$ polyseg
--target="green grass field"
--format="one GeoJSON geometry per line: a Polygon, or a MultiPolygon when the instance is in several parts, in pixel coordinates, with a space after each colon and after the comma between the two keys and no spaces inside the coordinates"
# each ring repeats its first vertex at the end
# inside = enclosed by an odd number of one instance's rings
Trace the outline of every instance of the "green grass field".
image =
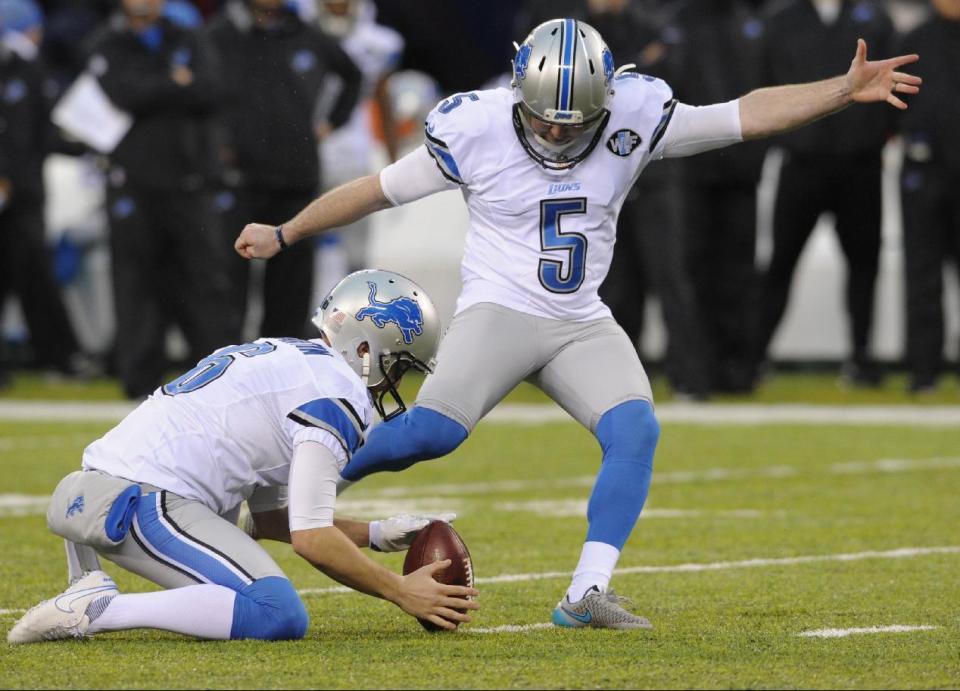
{"type": "MultiPolygon", "coordinates": [[[[452,634],[428,634],[395,606],[357,594],[328,591],[334,583],[294,556],[286,545],[264,543],[304,594],[312,622],[306,639],[297,643],[201,642],[159,632],[121,632],[90,640],[14,648],[0,642],[0,687],[9,688],[844,688],[960,688],[960,429],[953,427],[867,426],[798,424],[735,426],[664,423],[648,507],[624,552],[612,585],[655,623],[653,632],[567,631],[544,627],[576,561],[585,531],[584,507],[600,457],[594,438],[573,423],[522,425],[484,423],[451,458],[421,465],[403,474],[370,478],[342,496],[343,513],[372,518],[385,512],[453,509],[461,514],[455,525],[471,549],[483,607],[473,623],[452,634]],[[835,637],[801,636],[805,632],[896,626],[930,628],[835,637]]],[[[24,609],[66,586],[61,542],[45,531],[41,500],[14,505],[11,495],[46,496],[60,477],[77,466],[83,446],[110,427],[109,423],[0,422],[0,630],[7,631],[24,609]]],[[[838,390],[831,379],[783,378],[770,383],[753,402],[906,403],[898,388],[864,394],[838,390]]],[[[123,591],[145,590],[151,585],[108,564],[123,591]]],[[[945,388],[932,402],[957,404],[957,393],[945,388]]],[[[40,398],[33,383],[20,383],[22,398],[40,398]]],[[[403,555],[374,555],[398,571],[403,555]]],[[[522,390],[512,401],[535,402],[538,394],[522,390]]],[[[94,398],[114,399],[106,385],[94,398]]]]}

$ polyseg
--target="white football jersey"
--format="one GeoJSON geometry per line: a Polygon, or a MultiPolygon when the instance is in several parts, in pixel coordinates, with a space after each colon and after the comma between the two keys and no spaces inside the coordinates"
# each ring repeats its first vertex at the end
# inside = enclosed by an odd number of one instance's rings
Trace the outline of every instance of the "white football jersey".
{"type": "Polygon", "coordinates": [[[222,516],[259,488],[286,486],[295,445],[308,441],[319,442],[331,450],[342,469],[351,454],[363,444],[365,432],[374,418],[370,398],[361,380],[340,355],[317,340],[266,338],[247,344],[221,348],[184,375],[158,389],[111,431],[85,449],[82,467],[149,484],[202,503],[222,516]]]}
{"type": "Polygon", "coordinates": [[[540,317],[584,321],[610,316],[609,310],[601,301],[597,292],[609,269],[616,235],[617,216],[628,191],[649,160],[661,157],[662,138],[675,104],[671,90],[662,80],[629,72],[617,77],[609,104],[610,116],[591,153],[573,167],[557,171],[542,168],[522,147],[513,123],[514,93],[505,88],[458,94],[442,102],[426,118],[426,147],[447,180],[460,184],[471,218],[462,263],[463,289],[457,304],[457,312],[479,302],[491,302],[540,317]]]}

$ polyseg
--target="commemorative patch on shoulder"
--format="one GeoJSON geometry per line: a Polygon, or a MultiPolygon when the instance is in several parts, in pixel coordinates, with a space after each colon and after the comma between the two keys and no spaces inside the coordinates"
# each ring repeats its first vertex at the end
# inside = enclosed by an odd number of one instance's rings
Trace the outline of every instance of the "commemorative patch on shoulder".
{"type": "Polygon", "coordinates": [[[635,132],[629,129],[621,129],[614,133],[606,142],[606,148],[613,153],[622,157],[627,157],[641,144],[642,138],[635,132]]]}

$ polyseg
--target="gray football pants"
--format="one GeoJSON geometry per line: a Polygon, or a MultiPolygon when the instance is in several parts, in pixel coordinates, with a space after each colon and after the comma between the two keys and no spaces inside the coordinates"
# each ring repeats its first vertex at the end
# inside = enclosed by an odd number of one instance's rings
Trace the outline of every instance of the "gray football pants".
{"type": "Polygon", "coordinates": [[[115,548],[98,552],[102,556],[123,568],[165,588],[174,588],[203,583],[213,583],[239,591],[256,580],[269,576],[287,577],[270,555],[254,540],[229,520],[231,516],[221,517],[201,503],[143,484],[143,494],[130,530],[125,540],[115,548]]]}
{"type": "Polygon", "coordinates": [[[518,384],[525,380],[537,386],[593,434],[602,415],[619,404],[632,400],[654,401],[649,381],[630,339],[611,317],[580,323],[532,316],[493,303],[481,303],[470,307],[455,316],[441,342],[434,373],[427,377],[419,393],[416,403],[453,419],[469,431],[518,384]]]}

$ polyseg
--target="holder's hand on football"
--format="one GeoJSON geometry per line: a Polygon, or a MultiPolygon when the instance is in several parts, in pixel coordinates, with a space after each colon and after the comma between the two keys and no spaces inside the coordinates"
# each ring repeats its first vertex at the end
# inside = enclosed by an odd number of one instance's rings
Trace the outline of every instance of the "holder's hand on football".
{"type": "Polygon", "coordinates": [[[375,551],[386,552],[405,551],[409,548],[419,532],[431,522],[438,520],[451,524],[456,518],[456,513],[443,513],[427,516],[409,515],[405,514],[377,521],[371,521],[369,525],[369,536],[370,548],[375,551]]]}
{"type": "Polygon", "coordinates": [[[450,559],[428,564],[402,578],[402,584],[394,602],[407,613],[419,619],[424,619],[444,629],[453,630],[457,626],[452,622],[468,623],[472,620],[468,613],[456,610],[477,610],[481,606],[475,601],[466,598],[479,596],[479,591],[473,588],[443,584],[435,581],[432,575],[445,569],[451,565],[450,559]]]}

